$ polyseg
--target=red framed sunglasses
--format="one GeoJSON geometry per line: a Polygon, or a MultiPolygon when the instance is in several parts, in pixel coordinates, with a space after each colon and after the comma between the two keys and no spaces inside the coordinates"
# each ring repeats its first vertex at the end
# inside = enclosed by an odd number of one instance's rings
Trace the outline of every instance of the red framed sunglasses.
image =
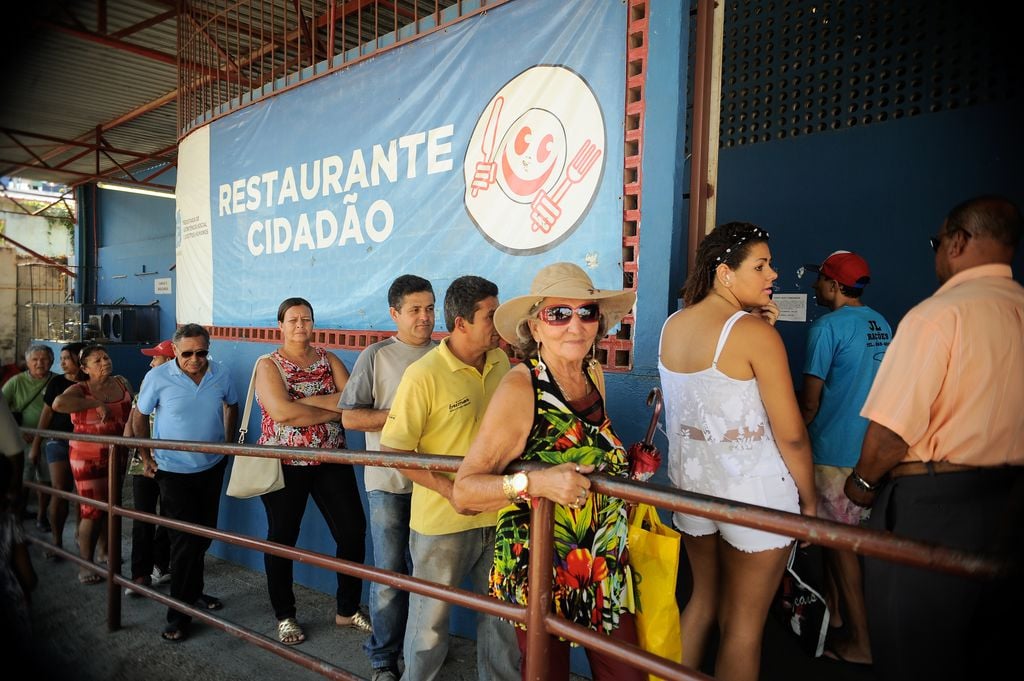
{"type": "Polygon", "coordinates": [[[560,326],[569,324],[574,314],[579,318],[582,323],[597,323],[600,316],[600,308],[598,303],[594,302],[574,308],[568,305],[551,305],[540,310],[538,314],[539,319],[552,326],[560,326]]]}

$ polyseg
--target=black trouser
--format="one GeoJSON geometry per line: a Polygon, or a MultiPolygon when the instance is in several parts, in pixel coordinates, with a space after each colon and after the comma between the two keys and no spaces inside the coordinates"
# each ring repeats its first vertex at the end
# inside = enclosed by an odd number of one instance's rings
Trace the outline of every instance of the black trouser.
{"type": "MultiPolygon", "coordinates": [[[[308,498],[312,497],[324,518],[336,544],[336,557],[359,563],[364,562],[366,522],[352,466],[347,464],[323,464],[314,466],[283,465],[285,485],[281,490],[262,495],[268,521],[268,541],[295,547],[308,498]]],[[[291,560],[265,554],[265,565],[269,595],[277,620],[295,616],[296,612],[293,588],[293,565],[291,560]]],[[[359,608],[362,589],[361,579],[337,573],[337,614],[346,617],[353,615],[359,608]]]]}
{"type": "Polygon", "coordinates": [[[1017,565],[1013,575],[996,580],[959,577],[873,558],[865,558],[865,594],[874,669],[879,681],[919,678],[937,681],[945,679],[998,678],[997,670],[1010,668],[1024,629],[1021,624],[1024,588],[1020,561],[1024,535],[1024,467],[1004,468],[893,478],[881,492],[872,510],[870,528],[892,532],[897,537],[915,539],[957,549],[1001,556],[1017,565]]]}
{"type": "MultiPolygon", "coordinates": [[[[170,550],[168,533],[166,528],[139,521],[133,521],[132,531],[131,575],[133,580],[151,575],[155,565],[165,572],[169,571],[170,550]]],[[[136,510],[156,514],[160,493],[159,483],[154,479],[141,475],[131,475],[134,504],[136,510]]]]}
{"type": "MultiPolygon", "coordinates": [[[[201,472],[186,474],[158,471],[156,477],[160,489],[161,501],[161,515],[169,518],[216,528],[226,460],[221,460],[218,464],[201,472]]],[[[203,594],[205,554],[211,543],[209,539],[188,533],[169,530],[171,583],[170,596],[191,606],[203,594]]],[[[171,624],[186,625],[192,621],[190,616],[169,607],[166,620],[171,624]]]]}

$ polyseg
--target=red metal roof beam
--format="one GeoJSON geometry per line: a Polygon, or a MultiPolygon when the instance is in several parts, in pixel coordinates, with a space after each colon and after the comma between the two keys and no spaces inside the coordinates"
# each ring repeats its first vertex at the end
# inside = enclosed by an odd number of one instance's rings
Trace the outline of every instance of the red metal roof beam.
{"type": "MultiPolygon", "coordinates": [[[[81,179],[74,186],[76,187],[90,182],[108,179],[118,179],[108,177],[116,171],[109,170],[102,173],[89,173],[61,168],[46,168],[49,172],[69,175],[81,179]]],[[[5,164],[17,169],[39,170],[39,167],[7,159],[0,159],[0,164],[5,164]]],[[[164,185],[148,182],[144,180],[138,180],[133,182],[127,181],[127,183],[140,185],[173,192],[175,187],[168,185],[164,185]]]]}
{"type": "Polygon", "coordinates": [[[173,66],[177,66],[177,60],[175,56],[146,48],[121,40],[89,32],[76,29],[52,22],[40,21],[41,25],[77,38],[137,55],[173,66]]]}
{"type": "Polygon", "coordinates": [[[48,257],[43,255],[20,243],[5,234],[0,233],[0,238],[5,239],[17,247],[27,252],[35,257],[60,270],[73,278],[77,278],[77,274],[61,264],[48,257]]]}
{"type": "MultiPolygon", "coordinates": [[[[239,73],[239,66],[234,62],[229,54],[222,49],[212,36],[189,14],[184,14],[185,18],[193,25],[195,29],[213,48],[218,54],[223,61],[227,63],[234,72],[239,73]]],[[[209,69],[214,71],[216,69],[209,69]]]]}
{"type": "MultiPolygon", "coordinates": [[[[76,38],[95,43],[173,66],[178,66],[177,56],[142,47],[129,42],[90,32],[76,29],[52,22],[40,21],[39,25],[61,32],[76,38]]],[[[210,68],[200,64],[186,63],[189,68],[200,70],[205,70],[210,68]]],[[[228,81],[227,77],[222,72],[221,79],[228,81]]]]}
{"type": "Polygon", "coordinates": [[[159,24],[176,17],[178,13],[176,8],[142,21],[115,32],[108,35],[113,38],[122,38],[159,24]]]}
{"type": "MultiPolygon", "coordinates": [[[[72,147],[78,147],[96,151],[104,151],[120,155],[128,156],[143,159],[152,159],[153,155],[148,153],[138,152],[117,148],[107,144],[74,140],[69,140],[53,136],[5,128],[0,128],[5,133],[13,138],[14,135],[33,138],[65,145],[72,147]]],[[[164,162],[168,162],[172,159],[155,159],[164,162]]]]}

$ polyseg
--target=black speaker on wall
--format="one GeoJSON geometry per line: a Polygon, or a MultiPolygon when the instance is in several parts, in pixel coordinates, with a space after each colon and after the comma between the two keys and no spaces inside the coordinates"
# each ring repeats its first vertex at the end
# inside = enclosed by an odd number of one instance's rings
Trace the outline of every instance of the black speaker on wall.
{"type": "Polygon", "coordinates": [[[152,343],[159,342],[159,305],[121,305],[109,304],[97,306],[89,311],[90,318],[96,317],[99,339],[112,343],[152,343]]]}
{"type": "Polygon", "coordinates": [[[101,322],[100,326],[103,338],[113,342],[130,342],[134,340],[134,310],[121,308],[99,308],[99,314],[101,322]]]}

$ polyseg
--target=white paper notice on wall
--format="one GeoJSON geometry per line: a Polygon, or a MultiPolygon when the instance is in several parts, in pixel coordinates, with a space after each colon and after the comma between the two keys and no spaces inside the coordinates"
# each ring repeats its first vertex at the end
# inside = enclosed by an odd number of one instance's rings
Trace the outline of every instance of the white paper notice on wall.
{"type": "Polygon", "coordinates": [[[807,294],[780,294],[774,294],[772,299],[778,305],[780,313],[777,321],[800,322],[805,322],[807,319],[807,294]]]}
{"type": "Polygon", "coordinates": [[[169,278],[158,278],[154,280],[154,294],[172,294],[172,279],[168,277],[169,278]]]}

